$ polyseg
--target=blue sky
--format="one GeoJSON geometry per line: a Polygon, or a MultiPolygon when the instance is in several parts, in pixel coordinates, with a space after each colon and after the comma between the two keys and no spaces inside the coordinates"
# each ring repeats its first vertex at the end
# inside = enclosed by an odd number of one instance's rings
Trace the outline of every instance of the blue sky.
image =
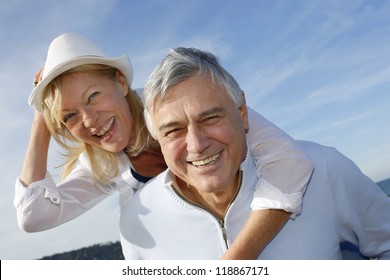
{"type": "MultiPolygon", "coordinates": [[[[3,132],[0,139],[1,155],[0,167],[2,186],[0,201],[1,224],[0,229],[0,259],[33,259],[98,243],[118,240],[118,197],[114,196],[83,216],[55,229],[40,233],[28,234],[19,230],[12,204],[15,180],[21,169],[30,129],[33,112],[27,105],[27,99],[32,87],[33,75],[44,62],[49,43],[60,34],[71,31],[79,33],[91,39],[110,56],[130,55],[135,72],[133,87],[143,87],[149,74],[171,48],[180,46],[197,47],[217,54],[225,68],[233,74],[245,92],[248,104],[295,138],[309,140],[337,148],[355,162],[374,181],[390,178],[390,1],[335,0],[321,1],[290,1],[242,0],[220,1],[198,0],[144,0],[114,1],[96,0],[42,1],[15,0],[0,2],[0,82],[1,86],[0,119],[3,132]]],[[[57,175],[55,167],[61,163],[58,147],[52,144],[49,170],[57,175]]]]}

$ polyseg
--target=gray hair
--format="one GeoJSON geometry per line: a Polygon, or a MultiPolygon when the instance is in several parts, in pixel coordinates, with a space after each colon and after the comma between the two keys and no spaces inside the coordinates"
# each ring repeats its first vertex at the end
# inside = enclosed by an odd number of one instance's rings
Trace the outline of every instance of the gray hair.
{"type": "Polygon", "coordinates": [[[144,89],[143,96],[144,108],[145,106],[144,115],[146,124],[152,136],[156,139],[156,136],[151,119],[151,114],[157,104],[163,100],[170,88],[196,75],[199,77],[210,76],[213,83],[217,84],[223,88],[232,99],[235,104],[239,107],[245,103],[244,95],[237,82],[221,65],[217,57],[211,53],[192,48],[179,47],[171,50],[167,56],[162,61],[154,70],[149,77],[144,89]]]}

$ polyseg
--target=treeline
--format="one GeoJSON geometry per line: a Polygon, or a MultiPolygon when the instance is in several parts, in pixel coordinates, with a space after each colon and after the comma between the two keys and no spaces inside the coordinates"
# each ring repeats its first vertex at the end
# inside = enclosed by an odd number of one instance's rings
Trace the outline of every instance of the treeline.
{"type": "Polygon", "coordinates": [[[40,259],[45,260],[123,260],[124,258],[122,253],[122,249],[119,241],[113,243],[99,244],[93,245],[89,247],[85,247],[80,249],[62,253],[55,254],[50,256],[46,256],[40,259]]]}

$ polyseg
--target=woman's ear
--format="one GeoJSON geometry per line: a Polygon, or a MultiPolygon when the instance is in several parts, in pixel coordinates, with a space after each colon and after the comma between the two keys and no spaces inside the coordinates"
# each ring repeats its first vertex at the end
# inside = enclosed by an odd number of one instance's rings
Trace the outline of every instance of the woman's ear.
{"type": "Polygon", "coordinates": [[[129,90],[129,86],[126,79],[122,73],[118,70],[116,74],[117,74],[117,78],[121,89],[125,97],[128,94],[129,90]]]}

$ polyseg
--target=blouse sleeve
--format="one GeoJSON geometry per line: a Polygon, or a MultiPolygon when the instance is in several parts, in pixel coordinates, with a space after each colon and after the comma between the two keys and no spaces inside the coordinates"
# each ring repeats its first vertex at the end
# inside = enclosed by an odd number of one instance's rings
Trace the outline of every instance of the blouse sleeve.
{"type": "Polygon", "coordinates": [[[112,193],[113,188],[107,188],[107,192],[103,186],[99,186],[93,181],[91,172],[83,164],[79,163],[68,177],[64,181],[59,184],[55,183],[51,175],[47,173],[44,179],[26,186],[23,185],[18,178],[15,185],[15,190],[14,205],[17,211],[17,216],[19,227],[27,232],[34,232],[46,230],[62,224],[84,213],[91,208],[107,197],[112,193]]]}
{"type": "Polygon", "coordinates": [[[249,129],[247,134],[248,144],[256,164],[257,172],[259,179],[251,206],[252,210],[271,209],[282,209],[286,211],[291,212],[293,217],[300,213],[301,209],[302,198],[308,182],[313,171],[313,167],[312,163],[306,154],[302,151],[291,137],[269,121],[248,107],[249,129]]]}

